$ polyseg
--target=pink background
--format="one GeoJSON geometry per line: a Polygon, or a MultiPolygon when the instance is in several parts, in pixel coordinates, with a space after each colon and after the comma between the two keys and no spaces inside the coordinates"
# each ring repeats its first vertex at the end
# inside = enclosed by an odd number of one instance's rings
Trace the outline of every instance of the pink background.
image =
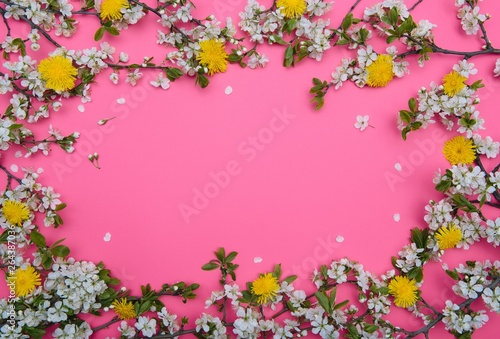
{"type": "MultiPolygon", "coordinates": [[[[76,131],[83,133],[72,156],[56,149],[47,157],[16,159],[9,152],[2,161],[8,166],[13,163],[45,168],[40,181],[54,187],[68,207],[62,214],[65,224],[56,231],[43,228],[51,242],[64,237],[75,258],[103,262],[127,287],[138,293],[140,284],[151,283],[154,288],[181,280],[202,283],[198,299],[183,306],[177,301],[167,300],[168,308],[194,320],[202,311],[211,290],[218,289],[216,272],[204,272],[199,268],[212,258],[212,252],[221,246],[239,252],[237,277],[240,287],[281,262],[285,273],[300,275],[296,287],[312,291],[308,276],[315,267],[346,256],[363,264],[367,270],[380,275],[391,268],[390,260],[408,241],[410,227],[424,227],[424,208],[430,199],[441,199],[432,182],[433,173],[448,166],[441,153],[443,142],[455,134],[446,132],[439,124],[410,135],[407,142],[403,141],[396,127],[396,116],[418,89],[442,78],[460,58],[452,56],[433,55],[424,68],[418,68],[415,57],[409,58],[411,75],[393,81],[385,89],[357,88],[352,84],[345,85],[340,91],[328,93],[325,107],[319,113],[313,110],[308,92],[313,77],[327,79],[343,57],[354,56],[354,52],[344,47],[330,49],[320,63],[307,59],[292,69],[282,68],[283,47],[261,46],[271,61],[266,69],[250,70],[231,64],[227,73],[212,77],[210,86],[204,90],[194,86],[194,79],[183,78],[164,91],[152,87],[144,80],[135,87],[124,84],[124,72],[118,87],[107,80],[108,72],[101,74],[93,88],[92,101],[83,114],[77,110],[78,100],[66,101],[61,112],[53,114],[41,130],[44,135],[49,122],[67,134],[76,131]],[[180,203],[193,206],[194,190],[202,190],[215,183],[211,174],[225,170],[228,163],[237,164],[239,171],[188,223],[180,212],[180,203]],[[286,112],[292,117],[282,130],[268,134],[277,112],[286,112]],[[357,115],[369,114],[371,127],[361,133],[353,127],[357,115]],[[249,137],[259,136],[268,142],[259,150],[250,151],[249,137]],[[92,152],[99,152],[102,170],[95,169],[85,157],[92,152]],[[96,121],[113,116],[117,117],[104,126],[98,126],[96,121]],[[107,231],[112,235],[110,243],[102,240],[107,231]],[[342,244],[334,241],[339,234],[346,238],[342,244]],[[126,105],[117,105],[117,98],[126,98],[126,105]],[[229,96],[223,92],[228,85],[234,89],[229,96]],[[402,217],[398,223],[392,218],[396,212],[402,217]],[[253,257],[261,257],[264,261],[255,265],[253,257]],[[394,169],[397,162],[403,166],[401,173],[394,169]],[[396,180],[391,185],[386,177],[396,180]]],[[[412,14],[415,20],[427,19],[436,24],[436,43],[440,46],[463,50],[477,49],[481,44],[479,37],[468,37],[461,29],[454,4],[450,1],[424,1],[412,14]]],[[[157,20],[150,15],[117,38],[106,36],[106,40],[120,51],[130,53],[132,62],[141,62],[144,55],[161,58],[164,51],[156,46],[157,20]]],[[[487,87],[480,90],[481,104],[477,106],[488,128],[481,133],[500,141],[498,102],[499,79],[492,78],[495,56],[472,58],[480,72],[471,79],[483,79],[487,87]]],[[[437,263],[426,266],[423,296],[441,310],[446,299],[453,298],[452,282],[437,263]]],[[[218,17],[231,16],[235,19],[246,4],[243,0],[198,1],[195,16],[200,17],[213,13],[218,17]]],[[[469,251],[448,250],[442,258],[451,266],[467,260],[500,259],[498,250],[484,243],[474,245],[469,251]]],[[[79,18],[89,29],[79,31],[75,40],[61,40],[69,48],[85,48],[98,45],[91,40],[98,23],[79,18]]],[[[489,11],[493,19],[485,23],[494,45],[500,44],[500,36],[496,28],[500,18],[499,6],[493,0],[480,3],[483,14],[489,11]]],[[[478,338],[493,338],[500,328],[498,315],[488,312],[491,321],[474,335],[478,338]]],[[[332,25],[337,26],[354,1],[338,1],[333,6],[332,25]]],[[[392,320],[416,329],[420,324],[403,311],[394,309],[392,320]]],[[[358,18],[372,1],[362,1],[354,13],[358,18]]],[[[441,324],[432,336],[448,337],[441,324]]],[[[384,53],[383,44],[375,44],[377,52],[384,53]]],[[[41,57],[51,51],[46,44],[41,57]]],[[[146,80],[157,74],[145,72],[146,80]]],[[[103,323],[103,319],[91,322],[94,326],[103,323]]],[[[105,338],[104,331],[94,338],[105,338]]]]}

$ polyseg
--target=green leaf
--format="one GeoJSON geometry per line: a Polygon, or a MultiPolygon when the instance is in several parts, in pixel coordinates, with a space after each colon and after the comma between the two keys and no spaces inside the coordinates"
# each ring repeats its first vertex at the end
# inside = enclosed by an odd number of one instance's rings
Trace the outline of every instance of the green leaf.
{"type": "Polygon", "coordinates": [[[206,88],[209,84],[210,83],[208,79],[205,75],[198,73],[197,72],[195,83],[200,85],[201,88],[206,88]]]}
{"type": "Polygon", "coordinates": [[[486,87],[484,86],[486,85],[482,84],[482,80],[481,79],[476,81],[471,85],[469,86],[471,89],[476,90],[480,88],[486,87]]]}
{"type": "Polygon", "coordinates": [[[417,104],[415,98],[410,98],[408,102],[408,105],[411,111],[411,112],[415,113],[417,112],[416,108],[417,110],[417,104]]]}
{"type": "Polygon", "coordinates": [[[331,307],[329,302],[329,298],[324,294],[324,292],[317,291],[314,295],[323,309],[327,312],[325,313],[331,314],[331,307]]]}
{"type": "Polygon", "coordinates": [[[344,19],[341,26],[342,26],[342,29],[344,32],[347,31],[352,24],[353,20],[353,14],[351,13],[349,13],[344,19]]]}
{"type": "Polygon", "coordinates": [[[67,246],[63,245],[59,245],[50,249],[51,253],[55,256],[59,257],[63,257],[62,258],[67,256],[70,254],[70,250],[67,246]]]}
{"type": "Polygon", "coordinates": [[[447,191],[451,188],[452,184],[451,180],[443,180],[439,182],[435,187],[436,190],[443,193],[447,191]]]}
{"type": "Polygon", "coordinates": [[[453,279],[458,281],[459,279],[460,281],[460,277],[456,269],[452,270],[454,271],[448,270],[446,270],[447,275],[448,275],[453,279]]]}
{"type": "Polygon", "coordinates": [[[402,133],[402,137],[404,141],[405,140],[406,142],[407,138],[407,134],[411,131],[411,128],[409,126],[405,126],[407,127],[404,127],[401,133],[402,133]]]}
{"type": "Polygon", "coordinates": [[[233,63],[240,62],[242,60],[242,56],[239,55],[235,53],[231,53],[233,54],[229,54],[228,57],[229,62],[233,63]]]}
{"type": "Polygon", "coordinates": [[[336,288],[333,288],[331,292],[330,293],[329,301],[329,305],[335,305],[336,297],[336,288]]]}
{"type": "Polygon", "coordinates": [[[85,0],[85,8],[93,8],[95,5],[95,1],[93,0],[85,0]]]}
{"type": "Polygon", "coordinates": [[[337,310],[343,307],[349,303],[349,300],[345,300],[335,305],[333,309],[336,310],[337,310]]]}
{"type": "Polygon", "coordinates": [[[234,252],[231,252],[226,256],[225,261],[226,263],[230,263],[231,262],[237,257],[238,253],[233,251],[234,252]]]}
{"type": "Polygon", "coordinates": [[[52,257],[47,251],[43,253],[41,257],[42,259],[42,266],[46,269],[50,269],[50,268],[52,265],[53,259],[52,261],[52,257]]]}
{"type": "Polygon", "coordinates": [[[364,329],[364,331],[371,334],[372,333],[376,331],[379,327],[377,325],[371,324],[365,324],[364,329]]]}
{"type": "Polygon", "coordinates": [[[55,211],[59,211],[62,210],[67,207],[67,204],[63,203],[62,203],[58,205],[57,205],[55,209],[55,211]]]}
{"type": "Polygon", "coordinates": [[[285,59],[288,59],[293,58],[294,53],[293,48],[292,46],[288,46],[285,51],[285,59]]]}
{"type": "Polygon", "coordinates": [[[346,39],[342,38],[341,38],[337,40],[335,44],[336,45],[340,46],[342,45],[346,45],[350,43],[350,41],[346,39]]]}
{"type": "Polygon", "coordinates": [[[65,239],[65,238],[61,239],[60,239],[55,242],[51,245],[51,248],[56,246],[63,242],[65,239]]]}
{"type": "Polygon", "coordinates": [[[183,76],[183,72],[179,68],[171,67],[173,68],[168,68],[166,71],[167,78],[171,81],[174,81],[182,76],[183,76]]]}
{"type": "Polygon", "coordinates": [[[293,18],[289,20],[283,25],[282,31],[287,32],[289,34],[291,33],[296,26],[297,21],[295,21],[297,20],[293,18]]]}
{"type": "Polygon", "coordinates": [[[30,233],[31,241],[39,248],[45,248],[46,246],[46,239],[42,234],[35,230],[32,230],[31,235],[30,233]]]}
{"type": "Polygon", "coordinates": [[[418,130],[422,125],[422,122],[418,121],[416,121],[411,124],[411,129],[414,131],[418,130]]]}
{"type": "Polygon", "coordinates": [[[217,269],[220,267],[218,264],[214,263],[208,263],[202,266],[202,270],[209,271],[217,269]]]}
{"type": "Polygon", "coordinates": [[[386,39],[387,44],[390,44],[399,38],[395,35],[389,35],[386,39]]]}
{"type": "Polygon", "coordinates": [[[296,280],[298,277],[295,275],[290,276],[286,277],[283,281],[289,283],[289,284],[296,280]]]}
{"type": "Polygon", "coordinates": [[[455,204],[461,209],[466,212],[478,212],[478,211],[477,207],[472,204],[465,196],[459,193],[452,195],[452,199],[455,204]]]}
{"type": "Polygon", "coordinates": [[[100,27],[96,32],[94,36],[94,40],[97,41],[101,40],[103,37],[105,30],[105,28],[104,27],[100,27]]]}
{"type": "Polygon", "coordinates": [[[400,117],[402,121],[408,124],[412,123],[411,122],[411,115],[409,111],[405,110],[402,110],[398,113],[400,113],[400,117]]]}
{"type": "Polygon", "coordinates": [[[273,275],[279,280],[281,276],[282,273],[281,264],[276,264],[273,271],[273,275]]]}
{"type": "Polygon", "coordinates": [[[322,85],[322,81],[318,78],[313,78],[312,80],[314,85],[317,86],[318,86],[322,85]]]}
{"type": "Polygon", "coordinates": [[[43,335],[46,333],[45,330],[40,329],[26,326],[24,326],[23,329],[26,333],[30,335],[31,338],[36,339],[42,339],[43,335]]]}
{"type": "Polygon", "coordinates": [[[222,247],[221,247],[213,254],[215,254],[217,259],[221,262],[224,263],[225,259],[225,249],[222,247]]]}
{"type": "Polygon", "coordinates": [[[270,40],[275,42],[281,45],[287,45],[289,44],[278,35],[272,35],[272,40],[270,37],[270,40]]]}
{"type": "Polygon", "coordinates": [[[347,325],[347,329],[348,333],[346,337],[353,339],[356,339],[361,338],[358,333],[355,326],[353,324],[349,323],[347,325]]]}
{"type": "Polygon", "coordinates": [[[428,229],[422,230],[416,227],[411,230],[411,241],[415,243],[418,249],[419,248],[426,248],[428,236],[428,229]]]}
{"type": "Polygon", "coordinates": [[[384,295],[388,295],[389,293],[389,288],[387,287],[382,287],[378,289],[379,294],[384,295]]]}
{"type": "Polygon", "coordinates": [[[398,12],[396,7],[392,7],[389,13],[389,17],[390,23],[392,26],[396,26],[397,25],[398,17],[398,12]]]}
{"type": "Polygon", "coordinates": [[[148,311],[150,311],[149,310],[151,306],[151,300],[150,302],[149,300],[142,303],[136,303],[135,305],[135,309],[137,316],[138,316],[148,311]]]}
{"type": "Polygon", "coordinates": [[[358,33],[359,38],[359,42],[363,44],[364,43],[365,43],[368,37],[369,33],[370,32],[366,29],[364,28],[361,28],[358,33]]]}
{"type": "Polygon", "coordinates": [[[112,26],[110,27],[106,27],[107,32],[114,36],[118,36],[119,34],[119,32],[117,28],[112,26]]]}

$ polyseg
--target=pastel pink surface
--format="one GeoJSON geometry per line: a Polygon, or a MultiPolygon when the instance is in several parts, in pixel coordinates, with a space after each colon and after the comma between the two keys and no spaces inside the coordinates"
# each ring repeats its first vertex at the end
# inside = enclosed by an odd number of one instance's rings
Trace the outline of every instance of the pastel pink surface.
{"type": "MultiPolygon", "coordinates": [[[[145,72],[145,79],[134,88],[122,82],[116,87],[107,80],[108,73],[100,75],[92,93],[92,100],[81,114],[76,108],[81,103],[75,100],[65,104],[63,111],[54,115],[50,122],[66,133],[81,131],[76,153],[69,155],[55,149],[49,156],[18,160],[8,154],[3,162],[43,167],[42,183],[54,187],[68,205],[62,214],[65,224],[56,231],[46,229],[50,242],[64,237],[75,258],[103,262],[124,285],[137,293],[141,284],[151,283],[154,288],[181,280],[202,283],[198,300],[183,306],[173,301],[171,309],[194,320],[204,309],[204,301],[217,286],[218,274],[200,270],[219,246],[239,252],[237,277],[241,287],[280,262],[285,273],[299,275],[296,287],[311,291],[309,275],[319,265],[344,257],[361,262],[367,270],[380,275],[391,268],[391,259],[408,241],[410,227],[424,227],[424,208],[430,199],[441,199],[432,182],[434,172],[449,167],[441,153],[443,142],[453,136],[437,124],[424,131],[411,133],[405,143],[396,127],[396,114],[419,89],[449,72],[459,57],[433,55],[424,68],[417,67],[415,58],[411,58],[411,74],[402,79],[396,79],[383,89],[359,88],[347,83],[341,90],[328,93],[325,107],[319,113],[313,110],[308,92],[313,77],[327,79],[342,57],[355,56],[346,47],[329,50],[321,62],[305,60],[291,70],[281,66],[283,48],[274,46],[262,48],[272,61],[265,69],[251,70],[232,65],[227,73],[213,77],[209,88],[201,90],[188,79],[177,81],[165,92],[147,84],[157,74],[145,72]],[[372,127],[361,132],[353,127],[357,115],[369,114],[372,127]],[[93,167],[86,157],[93,152],[99,152],[100,171],[93,167]],[[104,126],[97,126],[98,119],[117,117],[104,126]],[[233,88],[231,95],[224,94],[227,85],[233,88]],[[125,98],[125,105],[117,104],[117,98],[125,98]],[[109,242],[102,240],[107,233],[112,234],[109,242]],[[396,162],[402,165],[400,173],[394,168],[396,162]],[[258,264],[254,263],[255,256],[264,259],[258,264]],[[394,221],[394,214],[400,214],[400,221],[394,221]],[[335,241],[340,234],[345,242],[335,241]]],[[[424,2],[412,14],[416,20],[425,19],[438,24],[436,42],[446,48],[477,49],[479,37],[465,37],[455,16],[453,1],[424,2]]],[[[483,79],[486,87],[480,91],[481,103],[477,106],[486,122],[484,134],[500,140],[499,118],[497,113],[499,80],[492,77],[495,57],[489,56],[472,59],[479,71],[472,79],[483,79]]],[[[156,22],[148,19],[122,33],[123,37],[107,39],[111,45],[130,54],[133,61],[141,62],[144,55],[161,57],[163,51],[155,45],[156,22]]],[[[436,262],[426,267],[423,294],[432,305],[442,310],[446,299],[453,298],[452,282],[436,262]]],[[[468,250],[448,250],[443,258],[451,267],[466,260],[500,259],[497,249],[481,242],[468,250]]],[[[196,3],[199,17],[212,13],[235,18],[245,5],[243,0],[196,3]]],[[[500,36],[494,29],[500,13],[498,4],[486,0],[480,7],[494,17],[487,24],[492,42],[500,41],[500,36]]],[[[493,338],[500,328],[497,315],[488,312],[491,321],[474,335],[478,338],[493,338]]],[[[353,1],[337,1],[331,16],[333,25],[338,25],[353,1]]],[[[77,41],[68,41],[69,48],[82,48],[95,45],[89,32],[80,32],[77,41]]],[[[419,324],[404,311],[394,311],[393,322],[418,328],[419,324]]],[[[372,1],[362,1],[355,13],[358,17],[372,1]]],[[[440,324],[436,336],[449,337],[440,324]]],[[[92,337],[103,338],[111,334],[104,332],[92,337]]]]}

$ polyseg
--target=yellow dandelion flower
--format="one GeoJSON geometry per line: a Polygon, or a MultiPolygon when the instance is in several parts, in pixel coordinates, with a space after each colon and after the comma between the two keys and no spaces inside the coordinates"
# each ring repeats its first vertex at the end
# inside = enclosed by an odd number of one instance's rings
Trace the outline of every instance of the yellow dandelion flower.
{"type": "Polygon", "coordinates": [[[39,274],[30,264],[26,269],[18,268],[13,274],[8,277],[9,281],[14,287],[15,295],[19,297],[23,297],[27,295],[33,291],[36,287],[41,285],[41,279],[39,274]]]}
{"type": "Polygon", "coordinates": [[[435,234],[435,238],[437,242],[440,249],[443,250],[453,248],[461,241],[463,236],[460,228],[454,224],[450,224],[448,227],[444,226],[439,228],[435,234]]]}
{"type": "Polygon", "coordinates": [[[451,165],[464,164],[471,164],[475,161],[476,157],[476,153],[475,152],[476,146],[471,139],[468,139],[462,136],[457,136],[445,142],[443,149],[443,153],[445,157],[450,163],[451,165]]]}
{"type": "Polygon", "coordinates": [[[307,5],[305,0],[278,0],[276,4],[277,7],[281,9],[281,13],[287,18],[297,18],[303,15],[306,9],[307,5]]]}
{"type": "Polygon", "coordinates": [[[200,50],[196,58],[202,66],[207,67],[209,76],[215,73],[225,72],[227,69],[228,61],[227,63],[228,55],[226,52],[224,43],[215,39],[211,39],[209,40],[202,41],[198,44],[200,45],[200,50]]]}
{"type": "Polygon", "coordinates": [[[271,273],[263,274],[253,282],[251,288],[253,293],[258,296],[257,302],[260,304],[264,304],[272,301],[277,294],[277,292],[280,288],[278,281],[271,273]]]}
{"type": "Polygon", "coordinates": [[[382,54],[383,55],[378,55],[377,59],[370,64],[370,65],[366,67],[367,73],[367,82],[368,86],[373,87],[384,87],[392,80],[394,76],[393,69],[393,60],[390,55],[382,54]]]}
{"type": "Polygon", "coordinates": [[[8,200],[3,202],[5,203],[2,208],[2,212],[4,216],[8,223],[12,225],[16,225],[20,226],[23,222],[29,219],[30,213],[28,206],[26,204],[19,202],[15,200],[8,200]]]}
{"type": "Polygon", "coordinates": [[[100,11],[100,18],[103,20],[118,20],[122,18],[122,14],[121,10],[124,9],[129,8],[129,4],[127,0],[103,0],[101,4],[100,11]]]}
{"type": "Polygon", "coordinates": [[[38,69],[41,79],[44,80],[48,89],[52,89],[60,92],[72,89],[75,85],[75,80],[78,73],[77,69],[72,64],[71,60],[61,55],[55,55],[41,60],[38,69]]]}
{"type": "Polygon", "coordinates": [[[121,300],[117,300],[119,299],[114,300],[112,304],[114,312],[118,315],[120,319],[125,320],[133,319],[137,316],[135,311],[134,304],[126,299],[127,298],[122,298],[121,300]]]}
{"type": "Polygon", "coordinates": [[[418,299],[418,289],[416,285],[416,281],[405,276],[395,276],[390,282],[388,286],[390,294],[395,298],[394,303],[395,301],[396,306],[406,308],[415,304],[418,299]]]}
{"type": "Polygon", "coordinates": [[[445,94],[451,97],[454,96],[458,93],[466,86],[464,82],[467,78],[462,76],[456,71],[452,71],[444,76],[443,81],[443,85],[445,94]]]}

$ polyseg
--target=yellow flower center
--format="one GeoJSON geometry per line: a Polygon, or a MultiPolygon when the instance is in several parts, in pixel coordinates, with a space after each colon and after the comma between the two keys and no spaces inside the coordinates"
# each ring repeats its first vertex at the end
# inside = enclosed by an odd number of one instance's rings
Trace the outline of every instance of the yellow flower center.
{"type": "Polygon", "coordinates": [[[22,297],[27,295],[33,291],[37,286],[41,285],[41,281],[39,273],[30,265],[25,269],[18,268],[8,279],[10,283],[14,284],[14,289],[16,296],[22,297]]]}
{"type": "Polygon", "coordinates": [[[451,165],[464,164],[471,164],[475,161],[476,157],[476,153],[475,152],[476,146],[471,139],[468,139],[462,136],[457,136],[445,142],[443,149],[443,153],[445,157],[450,163],[451,165]]]}
{"type": "Polygon", "coordinates": [[[395,298],[395,302],[396,306],[406,308],[415,304],[418,299],[418,289],[416,286],[416,281],[405,276],[395,276],[390,282],[388,286],[390,294],[395,298]]]}
{"type": "Polygon", "coordinates": [[[281,11],[286,18],[297,18],[303,15],[306,9],[307,5],[305,0],[278,0],[276,4],[277,7],[281,9],[281,11]]]}
{"type": "Polygon", "coordinates": [[[121,300],[117,300],[113,301],[112,305],[115,312],[119,317],[119,318],[123,320],[127,320],[135,318],[137,316],[135,310],[134,304],[126,299],[127,298],[122,298],[121,300]]]}
{"type": "Polygon", "coordinates": [[[459,72],[453,71],[444,76],[443,81],[443,85],[445,94],[449,96],[454,96],[458,93],[466,86],[464,82],[467,78],[462,76],[458,73],[459,72]]]}
{"type": "Polygon", "coordinates": [[[393,61],[391,55],[382,54],[384,55],[378,55],[377,59],[370,64],[370,65],[366,67],[367,73],[367,82],[368,86],[373,87],[384,87],[392,80],[394,76],[393,69],[393,61]]]}
{"type": "Polygon", "coordinates": [[[121,9],[129,8],[129,4],[127,0],[103,0],[101,4],[100,12],[100,16],[102,20],[118,20],[122,18],[122,14],[121,9]]]}
{"type": "Polygon", "coordinates": [[[208,74],[212,75],[215,73],[225,72],[227,69],[228,61],[227,63],[228,56],[226,52],[224,43],[219,41],[214,39],[199,42],[200,50],[196,58],[200,63],[200,64],[208,69],[208,74]]]}
{"type": "Polygon", "coordinates": [[[13,200],[4,201],[4,204],[2,208],[2,212],[6,220],[12,225],[16,225],[20,226],[23,222],[29,219],[30,212],[26,204],[13,200]]]}
{"type": "Polygon", "coordinates": [[[73,65],[71,60],[61,55],[51,56],[40,61],[38,68],[41,77],[46,83],[46,88],[61,92],[72,89],[75,85],[75,80],[78,73],[77,69],[73,65]]]}
{"type": "Polygon", "coordinates": [[[276,295],[279,288],[278,280],[270,273],[267,273],[262,275],[252,283],[252,289],[251,287],[253,293],[258,296],[257,302],[260,304],[264,304],[273,300],[276,295]]]}
{"type": "Polygon", "coordinates": [[[440,249],[443,250],[453,248],[461,241],[463,236],[461,229],[454,224],[450,224],[448,227],[444,226],[438,229],[435,235],[436,240],[440,249]]]}

